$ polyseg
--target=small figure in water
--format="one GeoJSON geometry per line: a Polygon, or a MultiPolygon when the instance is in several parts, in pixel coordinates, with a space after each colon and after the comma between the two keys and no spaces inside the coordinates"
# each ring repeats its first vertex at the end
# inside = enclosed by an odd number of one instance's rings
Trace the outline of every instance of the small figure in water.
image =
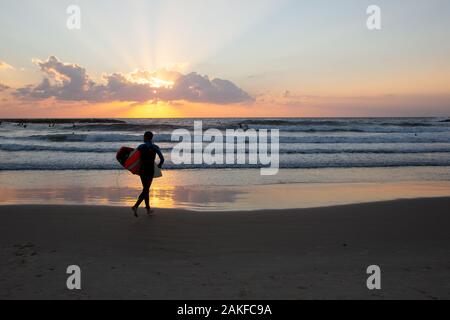
{"type": "Polygon", "coordinates": [[[135,217],[138,217],[137,210],[144,200],[145,201],[146,209],[149,216],[153,212],[150,206],[150,188],[153,181],[154,175],[156,154],[161,159],[157,167],[162,168],[165,160],[160,149],[157,145],[153,144],[153,136],[154,136],[152,132],[146,132],[144,135],[144,144],[140,145],[138,148],[141,154],[141,161],[140,176],[142,184],[143,189],[136,203],[132,208],[135,217]]]}
{"type": "Polygon", "coordinates": [[[248,125],[242,124],[244,123],[239,123],[239,129],[246,130],[250,129],[249,128],[248,125]]]}

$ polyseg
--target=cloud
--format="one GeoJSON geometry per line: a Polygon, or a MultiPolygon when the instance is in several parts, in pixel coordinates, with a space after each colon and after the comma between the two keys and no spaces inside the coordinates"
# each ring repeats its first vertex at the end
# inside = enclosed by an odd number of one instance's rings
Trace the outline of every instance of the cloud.
{"type": "Polygon", "coordinates": [[[9,87],[1,83],[0,84],[0,92],[10,89],[9,87]]]}
{"type": "Polygon", "coordinates": [[[92,80],[84,68],[75,64],[64,63],[52,56],[46,61],[34,61],[45,77],[41,83],[20,88],[16,90],[15,95],[23,99],[38,100],[52,98],[63,101],[111,102],[116,101],[137,103],[151,101],[164,101],[168,102],[184,100],[190,102],[197,102],[217,104],[232,104],[252,101],[253,99],[250,95],[230,81],[219,79],[210,80],[207,76],[203,76],[196,73],[192,73],[185,75],[175,71],[163,70],[152,72],[138,70],[130,74],[115,73],[103,76],[103,82],[99,83],[92,80]]]}
{"type": "Polygon", "coordinates": [[[253,100],[246,92],[239,88],[233,83],[231,81],[219,79],[209,80],[207,76],[202,76],[196,73],[191,73],[181,77],[174,83],[173,90],[169,90],[167,98],[170,100],[185,100],[197,102],[212,102],[222,104],[230,104],[253,100]]]}
{"type": "Polygon", "coordinates": [[[0,60],[0,70],[3,69],[13,69],[13,67],[5,62],[0,60]]]}

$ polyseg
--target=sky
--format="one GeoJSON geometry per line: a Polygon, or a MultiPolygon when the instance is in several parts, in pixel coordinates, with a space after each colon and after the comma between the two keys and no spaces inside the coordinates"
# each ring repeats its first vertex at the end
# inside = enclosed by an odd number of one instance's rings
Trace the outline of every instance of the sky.
{"type": "Polygon", "coordinates": [[[47,117],[284,117],[450,116],[450,0],[346,0],[342,1],[328,0],[305,1],[301,0],[135,0],[128,1],[111,0],[2,0],[0,4],[0,118],[47,117]],[[366,23],[369,16],[366,11],[371,4],[381,8],[381,30],[369,30],[366,23]],[[73,16],[66,9],[75,4],[80,10],[80,29],[69,29],[66,22],[73,16]]]}

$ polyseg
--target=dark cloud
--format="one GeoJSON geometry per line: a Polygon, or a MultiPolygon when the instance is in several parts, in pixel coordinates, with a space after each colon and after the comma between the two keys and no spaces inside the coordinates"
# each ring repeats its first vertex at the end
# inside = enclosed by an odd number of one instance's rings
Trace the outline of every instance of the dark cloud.
{"type": "Polygon", "coordinates": [[[9,87],[1,83],[0,84],[0,92],[4,91],[9,89],[9,87]]]}
{"type": "Polygon", "coordinates": [[[186,75],[176,72],[164,70],[152,73],[145,71],[137,71],[129,75],[117,73],[104,76],[104,83],[97,83],[90,78],[86,70],[78,65],[63,63],[53,56],[46,61],[37,61],[36,63],[44,74],[46,78],[39,84],[16,89],[15,95],[24,99],[41,99],[54,98],[58,100],[67,101],[107,102],[118,101],[135,102],[158,101],[176,101],[183,100],[191,102],[198,102],[218,104],[231,104],[252,101],[252,97],[247,93],[228,80],[216,79],[210,80],[207,76],[203,76],[196,73],[191,73],[186,75]]]}
{"type": "Polygon", "coordinates": [[[252,99],[246,92],[239,88],[233,83],[227,80],[217,79],[211,80],[206,76],[202,76],[196,73],[190,73],[190,74],[182,76],[175,82],[172,90],[168,90],[168,100],[185,100],[197,102],[212,102],[222,104],[229,104],[242,102],[252,100],[252,99]]]}

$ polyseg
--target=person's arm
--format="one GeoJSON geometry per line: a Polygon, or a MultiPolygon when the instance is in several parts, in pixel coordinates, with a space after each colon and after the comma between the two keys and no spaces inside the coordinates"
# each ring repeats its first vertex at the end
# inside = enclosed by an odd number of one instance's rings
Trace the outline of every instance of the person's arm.
{"type": "Polygon", "coordinates": [[[164,157],[160,149],[157,145],[154,145],[154,148],[156,153],[160,159],[160,162],[158,166],[159,168],[163,168],[162,167],[165,161],[164,157]]]}

